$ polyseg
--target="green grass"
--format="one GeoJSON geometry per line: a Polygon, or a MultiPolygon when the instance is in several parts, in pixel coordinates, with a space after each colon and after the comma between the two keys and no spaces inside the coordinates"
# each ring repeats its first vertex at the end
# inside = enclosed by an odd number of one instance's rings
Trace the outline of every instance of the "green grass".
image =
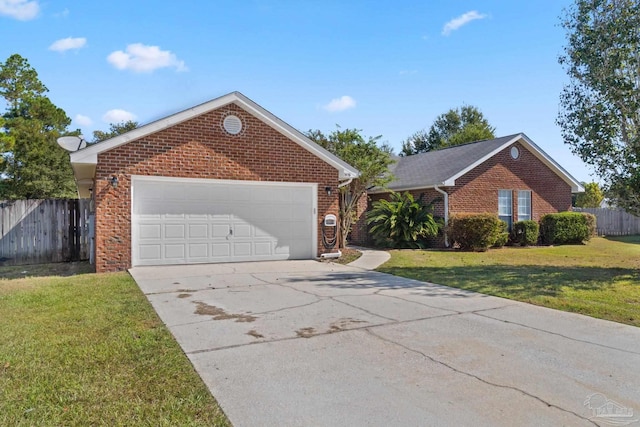
{"type": "Polygon", "coordinates": [[[391,250],[391,259],[377,270],[386,273],[507,298],[562,310],[574,312],[640,327],[640,235],[615,238],[593,238],[587,245],[521,248],[507,247],[480,253],[448,251],[391,250]]]}
{"type": "MultiPolygon", "coordinates": [[[[219,407],[168,330],[161,322],[128,273],[109,274],[83,274],[67,277],[30,277],[18,279],[0,279],[0,425],[25,426],[41,425],[59,426],[117,425],[174,426],[224,426],[229,424],[219,407]]],[[[11,276],[12,267],[0,269],[4,276],[11,276]]]]}

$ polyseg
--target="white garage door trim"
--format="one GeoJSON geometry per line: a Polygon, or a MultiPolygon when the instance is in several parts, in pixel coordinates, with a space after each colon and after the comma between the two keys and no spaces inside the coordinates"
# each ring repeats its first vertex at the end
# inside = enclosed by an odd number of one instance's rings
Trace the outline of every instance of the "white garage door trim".
{"type": "Polygon", "coordinates": [[[131,239],[132,265],[159,265],[313,258],[317,256],[317,183],[311,183],[223,180],[148,176],[131,176],[131,239]]]}

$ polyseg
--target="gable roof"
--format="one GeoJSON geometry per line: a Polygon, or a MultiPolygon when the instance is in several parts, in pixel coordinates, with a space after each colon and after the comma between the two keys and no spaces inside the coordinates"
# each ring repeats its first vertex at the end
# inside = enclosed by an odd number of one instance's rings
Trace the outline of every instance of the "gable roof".
{"type": "Polygon", "coordinates": [[[376,188],[371,193],[384,192],[389,190],[398,191],[426,188],[454,186],[457,179],[500,152],[515,143],[519,142],[570,186],[573,192],[580,192],[584,191],[580,183],[524,134],[520,133],[489,140],[484,140],[414,155],[396,158],[396,162],[391,169],[396,178],[384,189],[376,188]]]}
{"type": "Polygon", "coordinates": [[[90,146],[69,155],[79,189],[92,183],[99,154],[188,120],[233,103],[285,136],[333,167],[338,170],[340,180],[359,177],[359,171],[322,147],[312,141],[303,134],[239,92],[236,91],[139,127],[135,129],[115,137],[90,146]]]}

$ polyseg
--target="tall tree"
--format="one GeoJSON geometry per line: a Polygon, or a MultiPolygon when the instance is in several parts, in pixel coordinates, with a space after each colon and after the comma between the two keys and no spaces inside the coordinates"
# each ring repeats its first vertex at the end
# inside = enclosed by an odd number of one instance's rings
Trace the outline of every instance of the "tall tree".
{"type": "Polygon", "coordinates": [[[67,152],[57,145],[56,138],[67,132],[67,128],[71,122],[63,110],[57,107],[44,95],[48,90],[38,78],[37,73],[21,55],[14,54],[4,63],[0,63],[0,95],[6,102],[6,112],[2,115],[0,145],[2,152],[2,175],[0,189],[0,199],[48,198],[59,198],[76,197],[75,184],[67,152]]]}
{"type": "Polygon", "coordinates": [[[438,116],[427,132],[423,130],[416,132],[404,141],[400,155],[404,156],[426,152],[464,143],[494,138],[495,128],[491,126],[483,114],[477,107],[466,105],[455,109],[451,109],[445,113],[438,116]]]}
{"type": "Polygon", "coordinates": [[[139,123],[135,121],[130,120],[117,123],[110,123],[108,132],[97,130],[93,132],[93,139],[92,143],[100,142],[114,137],[130,131],[139,127],[139,123]]]}
{"type": "Polygon", "coordinates": [[[569,83],[564,87],[560,97],[560,110],[557,122],[561,127],[564,141],[585,163],[593,167],[605,184],[604,189],[613,202],[633,214],[640,215],[640,80],[639,76],[640,62],[640,0],[576,0],[574,5],[566,11],[561,23],[567,34],[567,43],[559,60],[570,78],[569,83]]]}
{"type": "Polygon", "coordinates": [[[584,188],[585,192],[577,194],[575,202],[575,207],[594,208],[598,208],[601,204],[604,199],[604,195],[597,182],[592,182],[590,183],[583,183],[584,188]]]}
{"type": "Polygon", "coordinates": [[[361,135],[362,130],[352,129],[343,129],[339,127],[328,135],[318,130],[310,130],[306,132],[306,136],[360,171],[360,176],[352,181],[347,185],[340,188],[340,225],[341,247],[346,247],[347,237],[356,219],[358,202],[362,197],[366,197],[367,188],[384,186],[393,179],[388,167],[393,163],[391,155],[393,151],[387,144],[379,144],[380,136],[366,138],[361,135]]]}

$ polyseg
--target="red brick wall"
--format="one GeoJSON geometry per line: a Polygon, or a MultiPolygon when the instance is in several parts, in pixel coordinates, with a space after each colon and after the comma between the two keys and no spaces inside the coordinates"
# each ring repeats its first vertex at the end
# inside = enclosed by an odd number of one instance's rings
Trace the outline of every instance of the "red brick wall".
{"type": "Polygon", "coordinates": [[[140,175],[239,180],[318,183],[318,251],[323,252],[320,222],[328,212],[338,215],[338,192],[334,191],[330,197],[323,189],[328,185],[335,189],[338,183],[338,171],[270,127],[235,105],[231,104],[100,154],[98,160],[94,189],[96,205],[96,270],[100,272],[121,270],[131,267],[131,196],[130,191],[131,175],[140,175]],[[241,135],[233,136],[227,134],[221,127],[222,118],[231,111],[243,120],[244,130],[241,135]],[[115,174],[118,178],[118,188],[112,188],[108,181],[115,174]]]}
{"type": "Polygon", "coordinates": [[[458,179],[454,188],[448,189],[450,214],[487,212],[498,214],[498,190],[513,190],[513,222],[517,221],[517,190],[532,190],[532,219],[538,221],[544,214],[570,210],[571,206],[571,187],[530,152],[520,144],[515,144],[521,153],[517,159],[510,158],[510,146],[458,179]]]}

